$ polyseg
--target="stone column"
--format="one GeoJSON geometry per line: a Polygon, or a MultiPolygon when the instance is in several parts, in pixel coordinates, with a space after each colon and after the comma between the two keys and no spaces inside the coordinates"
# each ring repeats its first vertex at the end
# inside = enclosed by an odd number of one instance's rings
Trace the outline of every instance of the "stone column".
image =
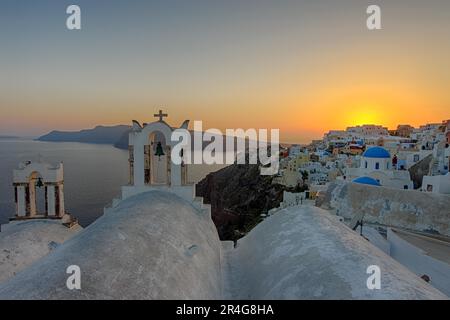
{"type": "Polygon", "coordinates": [[[62,216],[65,214],[65,210],[64,193],[64,188],[63,184],[60,184],[58,187],[58,196],[59,206],[58,204],[59,211],[56,212],[57,216],[62,216]]]}
{"type": "Polygon", "coordinates": [[[144,170],[144,146],[142,145],[135,145],[134,148],[134,185],[140,187],[145,185],[144,179],[145,175],[144,170]]]}
{"type": "MultiPolygon", "coordinates": [[[[183,174],[182,169],[182,165],[180,164],[174,164],[171,160],[169,164],[168,163],[170,170],[169,168],[170,184],[173,186],[181,186],[182,184],[183,177],[182,176],[183,174]]],[[[170,153],[170,148],[169,151],[170,153]]]]}
{"type": "Polygon", "coordinates": [[[129,146],[129,185],[133,185],[134,183],[134,150],[133,146],[129,146]]]}
{"type": "Polygon", "coordinates": [[[181,185],[187,185],[187,165],[183,162],[185,161],[183,161],[180,166],[181,166],[181,185]]]}
{"type": "Polygon", "coordinates": [[[47,203],[48,207],[47,214],[49,216],[55,216],[56,214],[56,201],[55,186],[53,185],[48,185],[47,188],[47,203]]]}
{"type": "Polygon", "coordinates": [[[26,215],[26,203],[25,186],[23,185],[18,185],[20,186],[16,186],[17,192],[17,216],[21,217],[25,217],[26,215]]]}
{"type": "Polygon", "coordinates": [[[153,173],[152,162],[151,160],[153,155],[152,154],[152,150],[151,145],[145,145],[144,148],[144,184],[149,185],[147,184],[152,184],[152,177],[153,173]]]}
{"type": "Polygon", "coordinates": [[[168,144],[165,149],[167,159],[166,166],[166,179],[167,185],[169,185],[170,186],[172,181],[171,176],[172,169],[171,152],[171,148],[168,144]]]}
{"type": "Polygon", "coordinates": [[[36,190],[35,179],[32,179],[29,184],[29,200],[28,198],[29,204],[29,209],[30,207],[29,214],[31,216],[35,216],[37,208],[36,207],[36,190]]]}

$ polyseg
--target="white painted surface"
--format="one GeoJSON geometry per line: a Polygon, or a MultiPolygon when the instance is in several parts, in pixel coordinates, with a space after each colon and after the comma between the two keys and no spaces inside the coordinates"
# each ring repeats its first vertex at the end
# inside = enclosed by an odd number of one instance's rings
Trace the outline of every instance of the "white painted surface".
{"type": "MultiPolygon", "coordinates": [[[[364,237],[372,244],[382,251],[388,255],[390,255],[390,245],[386,238],[385,238],[375,229],[369,226],[365,225],[363,225],[362,232],[364,237]]],[[[354,231],[358,234],[360,234],[361,230],[360,226],[354,231]]]]}
{"type": "Polygon", "coordinates": [[[221,297],[220,244],[214,225],[209,217],[176,195],[159,191],[143,193],[123,201],[76,236],[59,247],[54,252],[0,286],[0,299],[164,299],[215,299],[221,297]],[[81,290],[68,290],[66,286],[67,275],[66,268],[71,265],[78,265],[81,270],[81,290]]]}
{"type": "Polygon", "coordinates": [[[18,186],[17,189],[18,198],[17,207],[17,213],[19,217],[24,217],[26,214],[26,204],[25,187],[23,186],[18,186]]]}
{"type": "Polygon", "coordinates": [[[236,249],[228,249],[226,253],[227,259],[229,298],[238,299],[443,299],[447,297],[428,284],[344,225],[332,218],[328,212],[315,207],[300,206],[284,209],[278,214],[269,217],[252,230],[248,235],[239,241],[236,249]],[[369,265],[378,265],[381,269],[381,290],[367,290],[366,282],[369,275],[366,272],[369,265]]]}
{"type": "Polygon", "coordinates": [[[64,190],[64,185],[62,184],[58,186],[59,194],[59,202],[60,200],[59,207],[59,214],[61,217],[61,215],[65,214],[65,207],[64,190]]]}
{"type": "Polygon", "coordinates": [[[10,278],[20,271],[31,265],[32,263],[45,256],[51,251],[51,243],[57,244],[61,244],[83,229],[79,226],[75,226],[70,229],[62,225],[60,221],[44,220],[29,220],[25,221],[20,221],[12,222],[6,225],[2,225],[2,232],[0,232],[0,283],[10,278]]]}
{"type": "Polygon", "coordinates": [[[447,175],[425,176],[423,178],[422,187],[422,191],[428,192],[429,186],[431,186],[431,191],[429,192],[445,194],[450,194],[450,173],[445,174],[447,175]]]}
{"type": "MultiPolygon", "coordinates": [[[[391,249],[391,256],[419,276],[428,275],[431,279],[430,283],[444,293],[450,296],[450,265],[447,263],[436,259],[423,250],[406,241],[389,228],[387,234],[391,249]]],[[[450,245],[448,248],[448,257],[450,260],[450,245]]]]}
{"type": "Polygon", "coordinates": [[[63,162],[55,165],[43,162],[24,162],[19,165],[19,168],[13,171],[13,181],[19,183],[28,182],[30,177],[34,172],[38,172],[41,176],[44,181],[51,182],[58,182],[63,181],[63,162]]]}
{"type": "Polygon", "coordinates": [[[54,186],[50,185],[52,186],[47,186],[47,193],[48,215],[51,216],[55,216],[56,212],[55,192],[55,186],[54,186]]]}

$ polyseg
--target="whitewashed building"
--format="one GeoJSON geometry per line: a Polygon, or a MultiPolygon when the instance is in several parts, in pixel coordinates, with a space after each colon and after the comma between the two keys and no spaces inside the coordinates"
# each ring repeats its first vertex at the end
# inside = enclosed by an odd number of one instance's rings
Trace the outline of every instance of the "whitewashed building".
{"type": "Polygon", "coordinates": [[[448,173],[444,175],[426,176],[423,177],[422,187],[422,191],[427,192],[431,192],[445,194],[450,194],[450,173],[448,173]]]}
{"type": "Polygon", "coordinates": [[[400,189],[413,189],[413,182],[411,179],[409,171],[405,170],[395,170],[392,167],[392,162],[390,154],[386,149],[377,146],[368,148],[361,157],[359,168],[346,168],[345,173],[347,180],[352,180],[359,177],[369,177],[378,181],[382,186],[400,189]]]}

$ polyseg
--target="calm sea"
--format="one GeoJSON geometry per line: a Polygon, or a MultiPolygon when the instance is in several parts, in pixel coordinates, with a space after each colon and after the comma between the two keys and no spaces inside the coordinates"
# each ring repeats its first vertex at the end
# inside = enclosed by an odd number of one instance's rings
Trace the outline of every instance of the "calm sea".
{"type": "MultiPolygon", "coordinates": [[[[53,163],[64,162],[64,181],[66,210],[77,218],[82,226],[86,226],[102,215],[104,206],[110,203],[112,199],[120,194],[120,187],[128,183],[128,155],[126,151],[117,149],[108,145],[102,145],[78,143],[44,142],[22,139],[0,139],[0,224],[7,223],[9,218],[15,214],[14,194],[12,184],[12,173],[21,161],[29,160],[36,161],[41,157],[43,161],[53,163]]],[[[196,165],[188,169],[190,182],[199,182],[207,173],[221,169],[223,165],[208,166],[204,165],[196,165]]]]}

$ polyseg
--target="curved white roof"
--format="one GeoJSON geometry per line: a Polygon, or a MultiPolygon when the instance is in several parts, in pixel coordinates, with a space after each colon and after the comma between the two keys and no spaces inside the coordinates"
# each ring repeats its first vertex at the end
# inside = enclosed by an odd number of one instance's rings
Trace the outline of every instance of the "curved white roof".
{"type": "Polygon", "coordinates": [[[17,273],[30,265],[47,254],[58,245],[63,243],[83,229],[79,225],[69,228],[63,226],[60,220],[46,220],[40,219],[38,220],[29,220],[12,222],[6,225],[2,225],[3,230],[0,234],[0,283],[12,277],[17,273]]]}
{"type": "Polygon", "coordinates": [[[448,297],[431,286],[346,226],[325,210],[310,206],[297,206],[281,210],[261,223],[245,237],[239,240],[237,249],[229,249],[228,254],[231,260],[229,264],[230,276],[230,298],[241,299],[444,299],[448,297]],[[366,283],[369,276],[366,272],[369,265],[378,265],[381,270],[381,290],[368,290],[366,283]]]}
{"type": "Polygon", "coordinates": [[[221,295],[220,266],[220,244],[217,233],[210,217],[199,211],[186,201],[173,194],[157,191],[153,191],[128,198],[74,237],[57,248],[49,255],[17,275],[9,281],[0,285],[0,299],[210,299],[217,298],[221,295]],[[81,270],[81,290],[69,290],[66,286],[67,277],[66,268],[71,265],[78,265],[81,270]]]}

